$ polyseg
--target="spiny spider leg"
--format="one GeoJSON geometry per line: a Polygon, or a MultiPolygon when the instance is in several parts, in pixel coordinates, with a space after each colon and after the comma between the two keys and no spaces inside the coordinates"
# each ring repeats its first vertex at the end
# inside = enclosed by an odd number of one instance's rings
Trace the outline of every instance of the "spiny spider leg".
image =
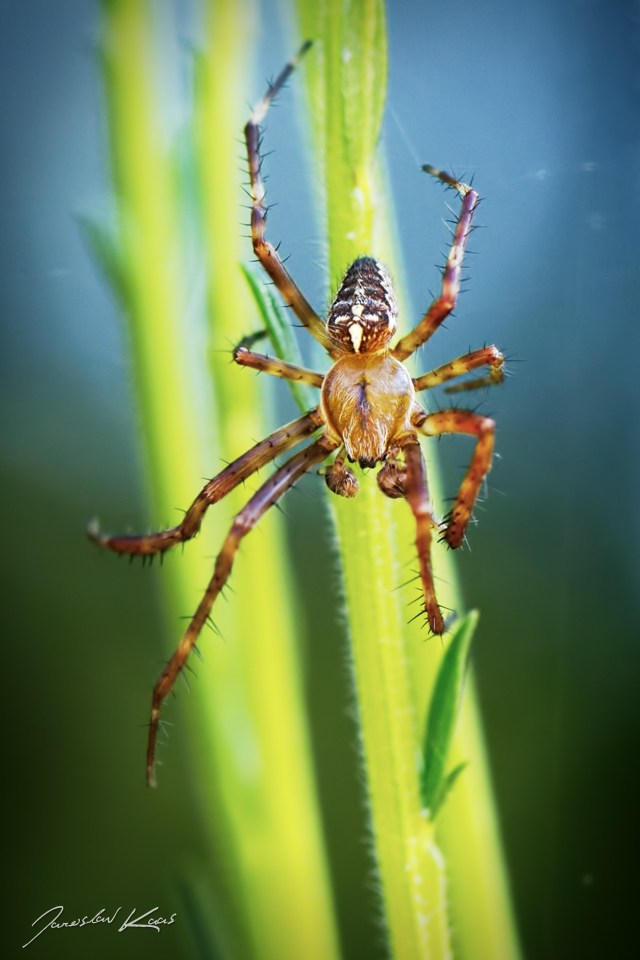
{"type": "Polygon", "coordinates": [[[187,511],[181,523],[177,526],[162,532],[139,536],[115,536],[101,535],[94,524],[88,528],[89,537],[99,545],[115,552],[145,556],[163,552],[181,542],[191,539],[199,531],[203,517],[208,507],[222,499],[249,476],[309,436],[321,426],[323,420],[315,409],[303,417],[279,429],[234,461],[206,485],[187,511]]]}
{"type": "Polygon", "coordinates": [[[446,409],[428,415],[423,412],[411,418],[414,425],[425,436],[440,436],[444,434],[468,434],[478,438],[467,473],[463,481],[448,520],[444,534],[444,540],[454,549],[461,545],[482,481],[490,469],[494,444],[495,424],[493,420],[470,411],[458,409],[446,409]]]}
{"type": "Polygon", "coordinates": [[[436,636],[445,632],[445,624],[437,602],[431,566],[431,545],[432,529],[436,525],[432,515],[427,486],[425,465],[417,437],[410,437],[399,443],[404,452],[406,471],[403,480],[406,498],[415,518],[417,527],[416,545],[419,559],[420,573],[423,586],[425,609],[430,629],[436,636]]]}
{"type": "Polygon", "coordinates": [[[240,365],[264,372],[283,379],[304,383],[314,387],[321,387],[324,379],[324,375],[279,359],[252,352],[245,346],[245,340],[235,348],[233,355],[234,361],[240,365]]]}
{"type": "Polygon", "coordinates": [[[487,376],[471,380],[445,389],[446,393],[459,392],[504,382],[504,355],[494,346],[489,346],[478,350],[468,353],[413,380],[414,389],[418,392],[430,389],[485,365],[490,366],[490,372],[487,376]]]}
{"type": "Polygon", "coordinates": [[[432,304],[418,325],[407,335],[401,339],[391,351],[391,355],[400,360],[404,360],[429,339],[455,307],[460,288],[461,267],[474,213],[479,201],[479,196],[471,187],[454,179],[449,175],[428,165],[424,165],[423,169],[459,192],[463,199],[462,206],[451,247],[443,273],[441,294],[432,304]]]}
{"type": "Polygon", "coordinates": [[[229,577],[240,542],[257,524],[266,511],[302,476],[316,464],[321,463],[338,445],[322,435],[317,441],[296,454],[273,474],[260,488],[236,516],[216,560],[213,576],[195,613],[173,656],[157,682],[153,692],[147,756],[147,780],[150,786],[154,786],[154,758],[161,705],[171,690],[179,673],[183,669],[216,600],[229,577]]]}
{"type": "Polygon", "coordinates": [[[288,63],[256,107],[244,129],[247,150],[252,204],[251,217],[251,233],[253,248],[260,263],[269,275],[285,301],[291,307],[298,318],[333,357],[336,350],[326,332],[325,325],[313,309],[291,278],[276,250],[265,238],[267,211],[265,200],[265,188],[261,173],[260,138],[260,126],[274,98],[311,45],[309,40],[300,49],[296,57],[288,63]]]}

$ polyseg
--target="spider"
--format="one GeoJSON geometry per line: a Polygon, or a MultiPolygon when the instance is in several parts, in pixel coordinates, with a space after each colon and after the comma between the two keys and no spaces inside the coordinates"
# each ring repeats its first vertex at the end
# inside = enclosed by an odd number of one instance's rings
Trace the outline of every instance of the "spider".
{"type": "Polygon", "coordinates": [[[305,383],[321,390],[319,406],[259,442],[206,484],[177,527],[143,536],[108,536],[91,526],[88,534],[97,544],[120,554],[147,556],[157,555],[197,535],[206,511],[254,473],[319,431],[319,436],[276,469],[236,516],[218,555],[209,585],[179,644],[153,689],[146,769],[148,784],[154,785],[154,758],[161,707],[186,663],[217,598],[229,579],[239,544],[272,505],[306,473],[336,454],[323,472],[327,486],[335,494],[349,498],[358,494],[358,480],[346,462],[357,462],[363,469],[382,465],[376,477],[381,493],[390,498],[405,498],[416,521],[416,542],[427,623],[434,635],[444,634],[446,627],[435,593],[430,555],[434,531],[453,549],[461,546],[480,487],[491,465],[495,426],[493,420],[469,410],[454,408],[427,413],[417,401],[415,395],[482,367],[489,367],[488,374],[446,389],[451,393],[502,382],[504,357],[493,345],[475,350],[414,379],[402,363],[429,339],[456,306],[464,253],[479,195],[469,186],[426,164],[423,169],[457,192],[463,200],[442,277],[442,290],[415,328],[391,347],[397,324],[397,307],[392,283],[384,265],[370,256],[360,256],[347,270],[324,323],[288,274],[276,249],[265,237],[267,212],[261,168],[260,127],[273,100],[311,44],[307,42],[271,84],[244,128],[250,180],[252,245],[258,260],[298,319],[327,352],[334,364],[326,375],[252,351],[253,344],[266,333],[245,337],[232,353],[236,363],[284,379],[305,383]],[[432,512],[418,435],[438,437],[444,434],[467,434],[477,438],[472,460],[449,515],[439,524],[432,512]]]}

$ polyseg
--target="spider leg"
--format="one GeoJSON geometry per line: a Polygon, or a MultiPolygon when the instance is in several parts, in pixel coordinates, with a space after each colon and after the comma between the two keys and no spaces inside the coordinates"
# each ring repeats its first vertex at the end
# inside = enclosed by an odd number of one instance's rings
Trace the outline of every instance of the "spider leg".
{"type": "Polygon", "coordinates": [[[232,463],[206,485],[187,511],[179,526],[161,532],[138,536],[112,536],[100,534],[95,525],[90,525],[87,532],[91,539],[99,545],[118,553],[144,556],[163,552],[179,543],[190,539],[198,533],[204,515],[208,507],[222,499],[249,476],[309,436],[322,425],[322,418],[315,409],[303,417],[281,428],[263,440],[232,463]]]}
{"type": "Polygon", "coordinates": [[[418,325],[407,335],[401,339],[391,351],[391,355],[400,361],[404,360],[429,339],[455,307],[460,288],[460,278],[464,254],[474,212],[479,202],[479,196],[471,187],[426,164],[423,169],[458,191],[463,199],[461,211],[456,226],[452,243],[442,277],[442,287],[440,296],[435,299],[418,325]]]}
{"type": "MultiPolygon", "coordinates": [[[[282,360],[253,352],[248,349],[243,340],[235,349],[233,355],[234,361],[240,365],[261,371],[283,379],[304,383],[314,387],[321,387],[324,379],[324,375],[308,369],[300,367],[282,360]]],[[[249,340],[254,338],[244,338],[249,340]]]]}
{"type": "Polygon", "coordinates": [[[174,654],[156,684],[153,693],[147,756],[147,782],[154,786],[154,758],[161,705],[169,693],[186,662],[211,611],[213,604],[228,580],[240,542],[257,524],[266,511],[307,471],[325,459],[336,448],[336,443],[322,436],[318,440],[293,456],[266,481],[236,516],[216,560],[213,576],[195,613],[174,654]]]}
{"type": "Polygon", "coordinates": [[[459,409],[445,409],[429,415],[422,413],[416,416],[412,421],[418,430],[426,436],[439,436],[445,434],[462,433],[478,437],[477,443],[466,475],[459,490],[444,533],[444,539],[452,549],[461,546],[481,484],[491,466],[494,443],[495,424],[493,420],[470,411],[459,409]]]}
{"type": "Polygon", "coordinates": [[[276,286],[283,298],[301,322],[333,357],[335,350],[326,332],[325,325],[298,288],[288,273],[276,249],[265,237],[267,212],[264,183],[261,172],[260,139],[260,126],[275,96],[289,77],[310,45],[309,41],[303,45],[295,58],[288,63],[253,111],[244,129],[248,160],[252,206],[251,213],[251,233],[253,248],[259,261],[276,286]]]}
{"type": "Polygon", "coordinates": [[[473,379],[445,389],[447,393],[459,392],[504,382],[504,355],[494,346],[489,346],[466,354],[413,380],[414,389],[418,392],[436,387],[449,380],[456,378],[485,365],[491,367],[488,376],[473,379]]]}
{"type": "Polygon", "coordinates": [[[416,544],[419,559],[420,573],[423,587],[425,610],[431,631],[438,636],[445,632],[445,624],[436,597],[431,564],[431,540],[433,527],[437,525],[432,515],[427,486],[425,464],[417,437],[410,436],[399,444],[403,448],[406,471],[402,481],[406,498],[415,518],[417,527],[416,544]]]}

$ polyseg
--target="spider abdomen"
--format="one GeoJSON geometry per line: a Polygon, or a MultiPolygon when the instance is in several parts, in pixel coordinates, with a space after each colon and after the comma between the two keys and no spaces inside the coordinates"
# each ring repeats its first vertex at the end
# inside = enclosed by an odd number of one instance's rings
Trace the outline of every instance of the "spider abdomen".
{"type": "Polygon", "coordinates": [[[384,459],[391,443],[406,433],[415,434],[410,422],[414,399],[414,390],[411,378],[402,364],[386,353],[370,354],[348,354],[338,359],[324,380],[321,398],[322,411],[328,430],[343,442],[349,459],[369,468],[384,459]]]}
{"type": "Polygon", "coordinates": [[[345,352],[360,354],[382,351],[395,332],[397,325],[397,306],[392,284],[387,271],[382,263],[370,257],[361,257],[353,262],[346,272],[339,289],[328,313],[327,332],[333,343],[345,352]]]}

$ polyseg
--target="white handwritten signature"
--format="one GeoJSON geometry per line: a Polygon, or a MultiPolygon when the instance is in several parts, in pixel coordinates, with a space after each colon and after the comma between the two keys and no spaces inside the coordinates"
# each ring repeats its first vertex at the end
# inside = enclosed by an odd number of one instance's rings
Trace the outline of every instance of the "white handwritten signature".
{"type": "MultiPolygon", "coordinates": [[[[81,919],[58,922],[64,910],[64,906],[57,906],[49,909],[32,923],[32,928],[50,914],[56,913],[34,936],[28,943],[24,944],[23,949],[31,943],[47,929],[56,929],[78,927],[94,924],[106,923],[112,924],[122,907],[118,907],[111,917],[104,915],[105,908],[100,909],[90,920],[87,915],[81,919]]],[[[149,929],[160,932],[160,926],[173,924],[177,914],[173,913],[169,919],[151,916],[160,908],[155,907],[135,918],[136,909],[132,910],[127,918],[118,929],[118,933],[132,928],[149,929]]]]}

